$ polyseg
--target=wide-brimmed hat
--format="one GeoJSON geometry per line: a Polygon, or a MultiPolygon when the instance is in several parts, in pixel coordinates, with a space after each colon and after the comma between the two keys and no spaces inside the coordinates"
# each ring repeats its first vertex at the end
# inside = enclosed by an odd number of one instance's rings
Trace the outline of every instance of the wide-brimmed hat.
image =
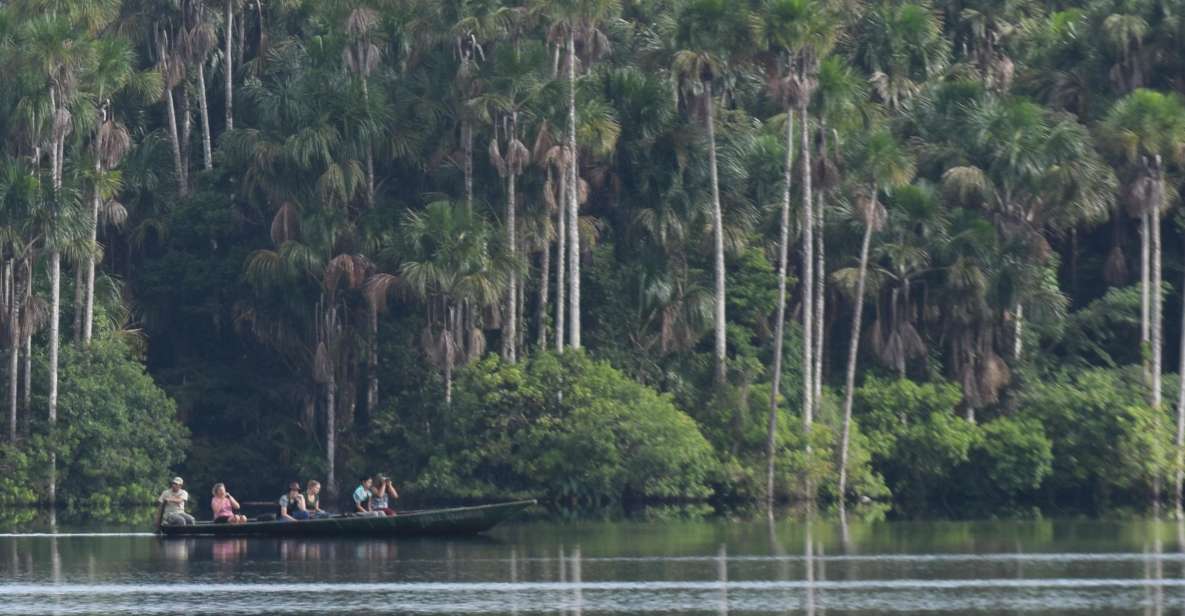
{"type": "Polygon", "coordinates": [[[185,484],[182,478],[178,476],[176,476],[171,480],[171,484],[181,485],[185,484]]]}

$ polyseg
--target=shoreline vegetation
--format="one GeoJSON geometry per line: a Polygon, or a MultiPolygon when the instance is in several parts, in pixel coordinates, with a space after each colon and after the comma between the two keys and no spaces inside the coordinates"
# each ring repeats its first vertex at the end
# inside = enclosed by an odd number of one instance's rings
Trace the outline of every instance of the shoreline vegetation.
{"type": "Polygon", "coordinates": [[[216,481],[266,501],[290,481],[321,480],[335,505],[358,475],[386,472],[412,498],[492,501],[528,497],[592,511],[625,503],[698,502],[757,509],[788,505],[899,518],[1033,516],[1122,511],[1180,514],[1185,470],[1185,370],[1185,285],[1185,218],[1178,207],[1185,172],[1185,36],[1179,17],[1154,2],[994,3],[981,0],[287,0],[8,0],[0,11],[0,298],[0,506],[51,502],[96,513],[152,501],[170,475],[182,474],[197,502],[216,481]]]}

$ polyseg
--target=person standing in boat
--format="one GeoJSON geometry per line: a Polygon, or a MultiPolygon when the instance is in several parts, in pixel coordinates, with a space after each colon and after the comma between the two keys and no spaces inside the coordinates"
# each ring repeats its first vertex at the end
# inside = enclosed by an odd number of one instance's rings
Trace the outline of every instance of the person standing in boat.
{"type": "Polygon", "coordinates": [[[311,479],[306,483],[306,491],[304,497],[306,511],[312,519],[317,519],[330,517],[329,513],[321,509],[319,505],[319,494],[321,489],[321,485],[319,481],[311,479]]]}
{"type": "Polygon", "coordinates": [[[280,519],[289,521],[308,520],[310,516],[307,510],[303,495],[301,494],[299,482],[294,481],[290,483],[287,493],[280,497],[279,501],[280,513],[280,519]]]}
{"type": "Polygon", "coordinates": [[[238,501],[228,493],[223,483],[216,483],[213,488],[213,496],[211,500],[211,509],[213,513],[213,521],[216,523],[222,523],[239,524],[247,521],[247,516],[234,513],[240,508],[238,501]]]}
{"type": "Polygon", "coordinates": [[[369,501],[370,510],[374,512],[381,512],[388,516],[395,516],[395,510],[389,506],[388,496],[395,499],[400,498],[389,478],[380,474],[375,477],[372,483],[370,502],[369,501]]]}
{"type": "Polygon", "coordinates": [[[197,522],[194,517],[185,512],[185,507],[188,500],[188,494],[183,488],[183,479],[175,476],[170,483],[170,487],[161,493],[157,500],[160,506],[161,522],[167,525],[192,525],[197,522]]]}

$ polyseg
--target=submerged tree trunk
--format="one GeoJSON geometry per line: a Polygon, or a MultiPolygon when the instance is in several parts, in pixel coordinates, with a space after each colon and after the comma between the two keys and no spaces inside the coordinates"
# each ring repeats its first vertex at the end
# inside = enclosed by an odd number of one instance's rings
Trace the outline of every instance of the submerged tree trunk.
{"type": "Polygon", "coordinates": [[[725,269],[722,210],[719,191],[716,140],[715,136],[713,91],[711,81],[704,81],[704,96],[706,103],[706,118],[709,146],[709,168],[713,206],[714,273],[715,277],[714,315],[715,341],[714,351],[716,363],[715,377],[717,384],[724,384],[727,378],[726,296],[725,269]]]}
{"type": "Polygon", "coordinates": [[[855,305],[853,317],[845,377],[844,410],[840,451],[837,497],[841,515],[845,512],[848,455],[849,450],[855,378],[862,321],[862,315],[870,241],[873,229],[876,204],[874,192],[874,202],[865,220],[865,227],[862,241],[856,291],[855,305]]]}
{"type": "Polygon", "coordinates": [[[204,74],[204,59],[198,62],[198,72],[197,79],[198,85],[199,107],[201,123],[203,143],[203,168],[207,170],[212,169],[212,152],[210,123],[208,109],[207,91],[204,74]]]}
{"type": "MultiPolygon", "coordinates": [[[[810,442],[813,421],[814,399],[813,374],[813,303],[811,299],[811,291],[814,285],[814,241],[813,234],[814,224],[811,165],[808,106],[807,100],[804,96],[799,105],[799,114],[801,119],[800,144],[803,191],[802,195],[803,211],[802,227],[803,231],[802,243],[803,247],[803,279],[801,284],[803,303],[802,317],[803,329],[803,424],[806,443],[806,453],[809,461],[812,450],[810,442]]],[[[808,503],[814,501],[814,489],[812,481],[808,476],[805,487],[805,496],[808,503]]]]}
{"type": "Polygon", "coordinates": [[[568,147],[570,151],[569,165],[570,181],[568,187],[569,200],[568,222],[569,226],[568,267],[570,279],[570,346],[575,349],[581,348],[581,313],[579,211],[579,170],[577,158],[575,88],[575,46],[573,30],[570,26],[568,33],[568,89],[568,147]]]}
{"type": "Polygon", "coordinates": [[[233,55],[232,46],[234,27],[233,0],[226,0],[225,37],[224,64],[225,90],[225,130],[234,130],[233,104],[233,55]]]}
{"type": "Polygon", "coordinates": [[[788,264],[789,240],[789,225],[793,160],[793,111],[787,111],[786,155],[780,226],[780,234],[778,272],[778,301],[775,326],[771,392],[766,445],[767,469],[767,506],[771,514],[775,497],[775,474],[777,418],[782,368],[786,301],[786,280],[788,264]]]}

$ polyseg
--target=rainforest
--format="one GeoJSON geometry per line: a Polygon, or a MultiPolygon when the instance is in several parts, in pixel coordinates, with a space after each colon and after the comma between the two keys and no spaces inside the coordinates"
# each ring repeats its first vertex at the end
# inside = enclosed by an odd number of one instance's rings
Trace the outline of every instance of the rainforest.
{"type": "Polygon", "coordinates": [[[900,516],[967,516],[1180,508],[1185,464],[1184,218],[1178,206],[1185,167],[1185,2],[1162,0],[0,0],[0,503],[70,503],[93,509],[150,500],[174,473],[199,492],[228,481],[238,495],[272,499],[291,479],[319,478],[334,497],[362,476],[385,471],[410,497],[470,501],[529,496],[579,506],[661,501],[885,507],[900,516]]]}

